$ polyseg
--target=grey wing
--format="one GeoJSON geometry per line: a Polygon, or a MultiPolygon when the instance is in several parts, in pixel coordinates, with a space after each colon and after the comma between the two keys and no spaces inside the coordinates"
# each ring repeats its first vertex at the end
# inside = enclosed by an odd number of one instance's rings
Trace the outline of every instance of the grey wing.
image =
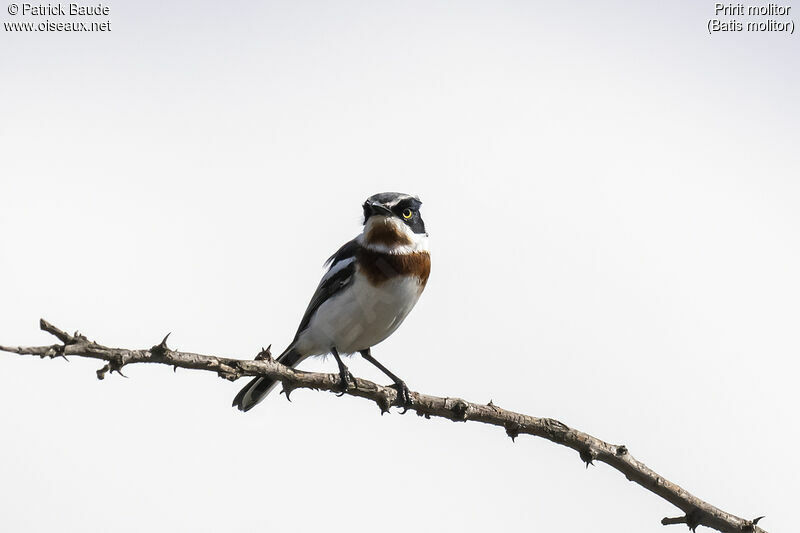
{"type": "Polygon", "coordinates": [[[294,340],[306,329],[314,314],[323,303],[351,284],[355,270],[355,258],[359,245],[353,240],[344,245],[326,261],[325,265],[330,265],[314,293],[301,321],[294,340]]]}

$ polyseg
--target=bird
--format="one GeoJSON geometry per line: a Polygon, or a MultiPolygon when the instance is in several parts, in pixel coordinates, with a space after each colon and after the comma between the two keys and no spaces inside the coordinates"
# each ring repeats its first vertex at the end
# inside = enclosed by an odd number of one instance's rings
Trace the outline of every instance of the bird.
{"type": "MultiPolygon", "coordinates": [[[[405,383],[372,356],[371,349],[394,333],[415,306],[427,284],[431,266],[428,235],[420,210],[422,204],[419,197],[397,192],[384,192],[370,196],[363,204],[363,227],[361,233],[338,249],[325,263],[326,270],[314,293],[300,322],[293,340],[277,359],[280,363],[294,368],[308,357],[332,354],[338,365],[341,393],[347,392],[355,379],[342,360],[342,356],[358,353],[392,380],[397,391],[397,403],[406,408],[412,403],[409,390],[405,383]]],[[[276,379],[269,377],[254,377],[235,397],[232,405],[245,413],[261,402],[277,385],[276,379]]]]}

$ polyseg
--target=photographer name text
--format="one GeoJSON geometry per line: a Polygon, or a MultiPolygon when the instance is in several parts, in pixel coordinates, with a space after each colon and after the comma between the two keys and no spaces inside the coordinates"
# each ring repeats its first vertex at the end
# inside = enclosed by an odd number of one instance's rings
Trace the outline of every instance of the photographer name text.
{"type": "Polygon", "coordinates": [[[111,7],[100,4],[94,5],[82,5],[77,3],[61,4],[63,3],[49,4],[39,4],[23,3],[18,5],[18,14],[25,16],[109,16],[111,7]]]}

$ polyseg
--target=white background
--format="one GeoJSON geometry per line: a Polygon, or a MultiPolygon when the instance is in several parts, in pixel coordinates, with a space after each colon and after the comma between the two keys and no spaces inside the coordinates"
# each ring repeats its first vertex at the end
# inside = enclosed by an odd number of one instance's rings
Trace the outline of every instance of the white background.
{"type": "MultiPolygon", "coordinates": [[[[741,517],[760,516],[769,531],[790,531],[798,492],[797,395],[800,307],[798,37],[778,34],[707,35],[713,2],[233,2],[115,2],[111,6],[111,33],[0,33],[0,344],[42,345],[54,340],[36,329],[39,317],[114,347],[150,347],[171,331],[172,348],[248,358],[270,342],[279,352],[291,338],[329,254],[359,231],[361,202],[372,193],[393,189],[420,195],[432,240],[433,270],[427,290],[404,326],[372,352],[415,390],[485,402],[563,422],[630,449],[634,456],[697,495],[741,517]]],[[[529,436],[512,443],[499,428],[380,413],[370,402],[296,390],[291,404],[277,394],[244,416],[229,405],[239,387],[208,373],[136,366],[98,382],[95,360],[50,361],[0,354],[0,528],[4,531],[505,531],[665,532],[659,520],[680,512],[603,464],[586,470],[575,452],[529,436]]],[[[350,366],[358,376],[387,381],[356,357],[350,366]]],[[[335,371],[333,360],[304,363],[307,370],[335,371]]]]}

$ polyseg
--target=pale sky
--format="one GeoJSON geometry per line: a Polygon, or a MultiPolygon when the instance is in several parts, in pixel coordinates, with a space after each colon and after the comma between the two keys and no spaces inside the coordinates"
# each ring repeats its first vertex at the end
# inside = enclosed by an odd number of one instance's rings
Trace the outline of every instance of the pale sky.
{"type": "MultiPolygon", "coordinates": [[[[0,32],[0,344],[50,344],[54,339],[38,331],[39,317],[108,345],[146,349],[170,331],[172,348],[251,359],[267,343],[279,352],[290,341],[329,255],[360,230],[361,202],[376,191],[397,190],[420,195],[431,238],[433,273],[418,306],[398,331],[372,353],[417,391],[495,404],[535,416],[547,416],[629,449],[636,458],[698,496],[740,517],[767,515],[760,525],[772,532],[792,530],[800,464],[795,450],[800,309],[800,188],[798,35],[706,32],[714,2],[225,2],[110,2],[110,33],[0,32]]],[[[68,363],[0,354],[0,530],[30,532],[247,531],[471,531],[664,532],[660,519],[681,512],[603,464],[586,470],[575,452],[529,436],[512,443],[499,428],[398,415],[383,415],[369,401],[296,390],[290,403],[276,394],[245,415],[229,406],[240,386],[207,373],[137,366],[98,382],[99,362],[74,358],[68,363]]],[[[388,382],[368,364],[354,357],[349,367],[359,377],[388,382]]],[[[334,372],[335,361],[306,361],[301,369],[334,372]]],[[[3,6],[1,22],[42,19],[10,15],[3,6]]]]}

